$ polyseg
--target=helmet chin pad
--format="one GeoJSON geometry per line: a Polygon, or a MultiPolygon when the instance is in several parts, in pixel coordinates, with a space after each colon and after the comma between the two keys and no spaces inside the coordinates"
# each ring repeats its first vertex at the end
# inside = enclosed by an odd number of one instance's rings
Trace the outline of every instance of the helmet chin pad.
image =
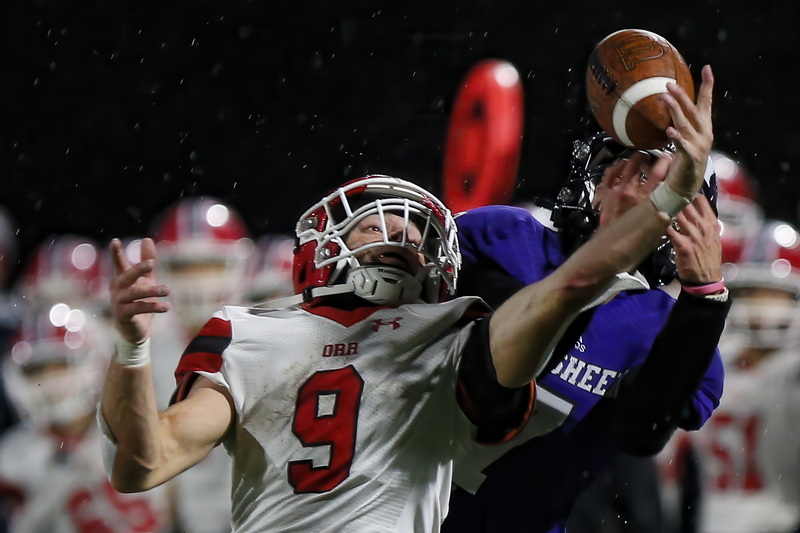
{"type": "Polygon", "coordinates": [[[417,276],[411,274],[399,268],[378,264],[370,264],[354,267],[348,270],[346,282],[354,284],[354,294],[372,303],[392,305],[411,303],[419,303],[423,302],[421,295],[425,284],[424,280],[429,277],[430,268],[423,268],[417,276]]]}

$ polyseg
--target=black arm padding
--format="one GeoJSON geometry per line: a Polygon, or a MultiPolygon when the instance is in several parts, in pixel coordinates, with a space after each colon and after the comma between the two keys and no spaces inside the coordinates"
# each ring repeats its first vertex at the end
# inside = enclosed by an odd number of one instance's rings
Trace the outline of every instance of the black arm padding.
{"type": "Polygon", "coordinates": [[[462,390],[466,397],[462,403],[462,408],[467,417],[478,427],[477,440],[483,442],[499,442],[503,439],[508,430],[519,426],[527,410],[530,387],[508,388],[498,383],[489,343],[489,318],[478,319],[468,342],[464,350],[459,368],[459,382],[462,390]]]}
{"type": "Polygon", "coordinates": [[[624,376],[617,395],[611,430],[620,451],[637,456],[647,456],[656,454],[663,448],[679,424],[713,359],[731,304],[731,298],[726,303],[692,296],[681,292],[664,326],[655,340],[646,361],[634,371],[624,376]]]}

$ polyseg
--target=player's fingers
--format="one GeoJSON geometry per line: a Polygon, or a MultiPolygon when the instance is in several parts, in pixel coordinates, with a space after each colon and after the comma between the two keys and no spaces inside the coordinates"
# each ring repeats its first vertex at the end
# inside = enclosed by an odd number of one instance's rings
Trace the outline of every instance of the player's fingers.
{"type": "Polygon", "coordinates": [[[711,218],[716,219],[716,215],[708,199],[703,193],[697,195],[694,199],[692,203],[700,217],[707,219],[711,218]]]}
{"type": "Polygon", "coordinates": [[[120,240],[114,237],[109,244],[109,251],[115,272],[118,275],[131,267],[126,257],[120,240]]]}
{"type": "Polygon", "coordinates": [[[156,260],[156,247],[153,239],[148,237],[141,240],[141,257],[142,261],[147,260],[156,260]]]}
{"type": "Polygon", "coordinates": [[[698,94],[697,105],[700,110],[704,113],[710,115],[713,102],[713,90],[715,81],[712,69],[710,65],[705,65],[701,71],[702,81],[698,94]]]}
{"type": "Polygon", "coordinates": [[[691,239],[687,236],[680,233],[676,227],[673,225],[667,229],[667,235],[672,243],[676,253],[681,253],[689,247],[691,243],[691,239]]]}
{"type": "MultiPolygon", "coordinates": [[[[141,257],[142,261],[150,261],[155,263],[156,259],[156,246],[152,238],[143,238],[141,245],[141,257]]],[[[154,278],[154,268],[146,276],[150,278],[154,278]]]]}
{"type": "Polygon", "coordinates": [[[695,127],[694,121],[691,115],[694,108],[694,104],[682,88],[674,83],[667,83],[668,93],[663,95],[663,100],[669,109],[674,127],[684,136],[694,133],[695,127]]]}
{"type": "Polygon", "coordinates": [[[683,208],[676,218],[676,221],[681,229],[687,228],[693,225],[695,220],[697,219],[697,215],[696,208],[692,204],[688,204],[684,209],[683,208]]]}
{"type": "Polygon", "coordinates": [[[620,187],[625,187],[633,183],[637,183],[640,178],[639,168],[640,170],[640,162],[634,157],[631,158],[624,160],[623,166],[618,176],[616,185],[620,187]]]}
{"type": "Polygon", "coordinates": [[[648,182],[654,187],[664,180],[666,177],[673,158],[672,153],[666,152],[653,164],[648,177],[648,182]]]}
{"type": "Polygon", "coordinates": [[[168,296],[169,292],[169,287],[165,285],[135,285],[117,292],[116,301],[120,303],[126,303],[149,298],[156,298],[168,296]]]}
{"type": "Polygon", "coordinates": [[[139,314],[162,313],[167,312],[170,308],[169,302],[163,301],[135,301],[118,306],[117,311],[117,315],[123,320],[128,320],[134,316],[139,314]]]}
{"type": "Polygon", "coordinates": [[[145,260],[132,266],[119,274],[114,282],[117,288],[124,288],[129,287],[132,285],[141,277],[149,275],[155,269],[155,263],[151,260],[145,260]]]}

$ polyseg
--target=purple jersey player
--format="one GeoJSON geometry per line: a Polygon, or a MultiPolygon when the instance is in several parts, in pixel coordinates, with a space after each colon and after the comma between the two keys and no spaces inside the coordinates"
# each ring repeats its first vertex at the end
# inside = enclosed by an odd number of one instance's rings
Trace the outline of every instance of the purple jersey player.
{"type": "MultiPolygon", "coordinates": [[[[703,193],[678,218],[669,235],[631,277],[642,283],[641,290],[625,291],[606,304],[579,317],[565,336],[545,370],[537,377],[538,393],[536,410],[522,436],[502,448],[488,448],[457,463],[454,492],[444,531],[562,532],[577,497],[622,453],[647,457],[659,451],[676,427],[692,430],[701,427],[718,404],[723,384],[723,368],[716,345],[729,307],[726,290],[721,282],[719,233],[714,209],[715,181],[709,163],[703,193]],[[667,283],[677,274],[682,289],[677,301],[664,290],[650,290],[667,283]]],[[[636,190],[617,188],[619,176],[635,171],[641,179],[627,182],[645,188],[652,157],[665,154],[628,151],[603,134],[575,143],[570,179],[552,205],[551,228],[524,208],[504,206],[488,206],[468,211],[457,218],[464,263],[460,288],[461,294],[478,294],[495,307],[518,287],[543,279],[563,262],[599,225],[607,222],[636,190]]]]}

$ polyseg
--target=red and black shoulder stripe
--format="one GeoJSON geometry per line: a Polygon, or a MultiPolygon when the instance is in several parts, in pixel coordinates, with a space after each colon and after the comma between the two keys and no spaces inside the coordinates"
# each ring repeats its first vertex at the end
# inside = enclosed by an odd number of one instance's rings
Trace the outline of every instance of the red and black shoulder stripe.
{"type": "Polygon", "coordinates": [[[232,331],[230,322],[221,318],[214,317],[207,322],[184,350],[175,373],[178,388],[171,402],[180,401],[185,397],[196,377],[196,372],[200,371],[214,373],[219,371],[222,366],[222,353],[230,344],[232,336],[232,331]]]}

